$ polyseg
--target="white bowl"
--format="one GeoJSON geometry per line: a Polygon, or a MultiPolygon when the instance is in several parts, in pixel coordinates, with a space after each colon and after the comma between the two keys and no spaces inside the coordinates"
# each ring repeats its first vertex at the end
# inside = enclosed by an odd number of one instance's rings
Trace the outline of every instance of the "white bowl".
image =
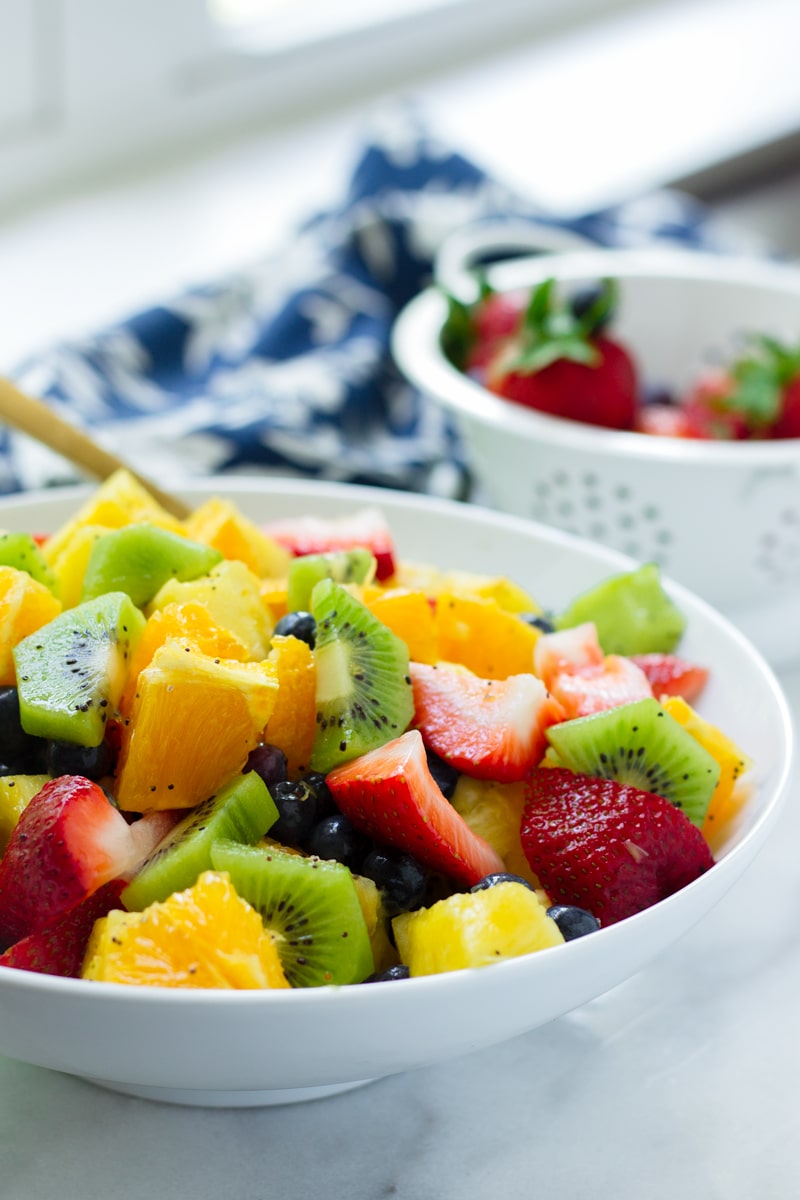
{"type": "MultiPolygon", "coordinates": [[[[130,1094],[187,1104],[239,1106],[281,1103],[326,1095],[374,1078],[405,1071],[506,1040],[558,1017],[620,983],[691,927],[721,898],[757,853],[776,817],[791,763],[791,721],[781,689],[763,659],[731,625],[681,587],[669,590],[689,618],[684,653],[709,667],[712,675],[700,710],[735,738],[756,761],[754,794],[714,868],[685,889],[648,910],[579,941],[481,969],[398,982],[288,992],[184,992],[61,979],[10,969],[0,970],[0,1054],[75,1075],[130,1094]]],[[[263,520],[303,513],[340,514],[368,504],[379,506],[389,518],[401,556],[453,568],[508,574],[555,608],[603,577],[630,566],[630,560],[527,521],[477,508],[386,491],[297,481],[239,481],[219,485],[252,517],[263,520]]],[[[0,503],[0,526],[44,531],[61,523],[85,493],[71,489],[0,503]]],[[[184,493],[189,502],[199,502],[210,490],[195,486],[184,493]]]]}
{"type": "MultiPolygon", "coordinates": [[[[663,566],[665,571],[731,616],[774,663],[800,656],[800,622],[794,618],[800,599],[800,439],[768,442],[709,443],[613,431],[541,414],[499,398],[456,369],[444,356],[439,340],[447,306],[440,288],[430,288],[411,301],[395,324],[392,351],[401,370],[418,389],[449,412],[460,429],[485,502],[505,511],[530,517],[663,566]]],[[[620,281],[621,300],[613,328],[634,352],[646,382],[680,391],[710,354],[722,363],[738,347],[742,335],[762,332],[797,342],[800,337],[800,268],[680,251],[615,251],[593,250],[524,258],[495,266],[487,276],[499,290],[527,287],[551,276],[574,285],[608,276],[620,281]]]]}

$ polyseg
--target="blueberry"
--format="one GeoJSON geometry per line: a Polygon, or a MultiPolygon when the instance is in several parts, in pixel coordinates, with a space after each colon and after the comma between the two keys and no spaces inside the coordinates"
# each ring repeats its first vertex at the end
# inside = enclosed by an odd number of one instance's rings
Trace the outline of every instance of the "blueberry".
{"type": "Polygon", "coordinates": [[[287,778],[287,757],[281,749],[268,743],[262,743],[254,748],[250,753],[243,769],[244,773],[255,771],[262,779],[267,786],[271,788],[273,784],[283,783],[287,778]]]}
{"type": "Polygon", "coordinates": [[[332,859],[341,862],[355,872],[360,873],[362,863],[372,846],[370,839],[359,831],[345,815],[337,813],[320,820],[314,827],[308,839],[307,848],[309,852],[323,859],[332,859]]]}
{"type": "Polygon", "coordinates": [[[79,775],[97,781],[113,771],[116,756],[106,740],[94,747],[84,747],[71,742],[53,739],[46,742],[45,755],[45,772],[53,776],[70,775],[79,775]]]}
{"type": "Polygon", "coordinates": [[[304,781],[311,790],[316,794],[318,820],[338,812],[337,807],[332,794],[326,783],[326,776],[320,772],[312,772],[304,776],[304,781]]]}
{"type": "Polygon", "coordinates": [[[413,856],[392,848],[385,847],[372,850],[364,858],[360,873],[373,880],[382,895],[382,905],[385,915],[390,917],[418,908],[424,900],[428,881],[428,872],[413,856]]]}
{"type": "Polygon", "coordinates": [[[544,633],[551,633],[555,632],[555,626],[550,618],[541,614],[531,612],[529,613],[523,613],[519,614],[521,620],[544,633]]]}
{"type": "Polygon", "coordinates": [[[479,891],[488,889],[502,883],[511,882],[521,884],[530,890],[534,890],[529,881],[517,874],[501,872],[497,872],[486,875],[470,888],[470,892],[474,893],[479,891]]]}
{"type": "Polygon", "coordinates": [[[600,923],[591,913],[579,907],[571,905],[553,905],[547,909],[547,915],[555,921],[563,937],[567,941],[595,932],[600,928],[600,923]]]}
{"type": "Polygon", "coordinates": [[[275,626],[274,634],[281,636],[293,636],[305,642],[313,649],[315,645],[316,633],[316,622],[312,614],[301,610],[297,610],[289,613],[280,619],[275,626]]]}
{"type": "Polygon", "coordinates": [[[642,392],[642,403],[645,405],[657,405],[674,407],[677,402],[675,394],[667,388],[663,386],[645,386],[642,392]]]}
{"type": "Polygon", "coordinates": [[[376,972],[366,978],[363,982],[368,983],[391,981],[410,978],[410,973],[409,968],[404,964],[396,964],[380,972],[376,972]]]}
{"type": "Polygon", "coordinates": [[[287,845],[304,848],[314,827],[317,823],[319,814],[317,796],[304,780],[295,782],[283,781],[270,785],[269,791],[279,812],[279,820],[268,830],[269,836],[287,845]]]}
{"type": "Polygon", "coordinates": [[[22,729],[18,693],[16,687],[0,687],[0,760],[4,765],[6,774],[32,774],[44,772],[44,758],[45,740],[27,733],[22,729]]]}
{"type": "Polygon", "coordinates": [[[428,768],[434,780],[447,800],[451,800],[460,774],[454,767],[430,750],[426,749],[428,768]]]}

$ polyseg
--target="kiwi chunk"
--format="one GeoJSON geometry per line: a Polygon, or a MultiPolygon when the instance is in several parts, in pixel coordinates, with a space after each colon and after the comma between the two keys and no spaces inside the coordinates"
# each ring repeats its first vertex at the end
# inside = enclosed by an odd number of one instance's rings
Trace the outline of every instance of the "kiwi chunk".
{"type": "Polygon", "coordinates": [[[277,947],[285,975],[293,988],[360,983],[375,970],[368,930],[351,873],[347,867],[338,862],[293,854],[272,846],[249,847],[220,838],[211,848],[213,869],[227,872],[237,893],[260,912],[265,926],[278,937],[277,947]]]}
{"type": "Polygon", "coordinates": [[[29,533],[21,532],[1,532],[0,537],[0,565],[12,567],[26,572],[35,580],[43,584],[54,594],[58,594],[56,579],[35,541],[29,533]]]}
{"type": "Polygon", "coordinates": [[[314,656],[316,671],[316,727],[311,759],[312,770],[326,772],[338,764],[348,761],[380,746],[405,732],[413,716],[414,708],[409,668],[409,654],[406,644],[343,587],[327,579],[316,585],[311,598],[311,611],[317,626],[314,656]]]}
{"type": "Polygon", "coordinates": [[[290,611],[307,611],[314,586],[323,579],[330,579],[339,584],[363,584],[371,582],[375,575],[377,563],[373,554],[365,548],[353,549],[301,556],[292,560],[289,568],[287,582],[287,606],[290,611]]]}
{"type": "Polygon", "coordinates": [[[266,785],[255,771],[237,776],[220,791],[190,811],[157,846],[122,893],[122,902],[129,911],[142,910],[152,903],[163,901],[174,892],[191,887],[201,873],[212,866],[211,848],[215,838],[226,838],[235,843],[255,844],[278,819],[278,811],[266,785]]]}
{"type": "Polygon", "coordinates": [[[632,655],[653,652],[671,653],[676,648],[686,627],[686,618],[662,588],[658,566],[648,562],[634,571],[613,576],[574,599],[567,609],[556,617],[555,624],[558,629],[571,628],[586,622],[594,622],[601,647],[606,654],[632,655]]]}
{"type": "Polygon", "coordinates": [[[206,574],[223,559],[219,550],[200,542],[196,542],[147,522],[141,522],[128,525],[99,537],[92,545],[83,579],[82,600],[89,600],[110,591],[125,591],[137,606],[145,606],[167,581],[174,578],[184,583],[206,574]]]}
{"type": "Polygon", "coordinates": [[[695,825],[701,825],[720,774],[720,766],[704,747],[651,697],[602,712],[555,725],[546,732],[562,766],[579,773],[610,779],[662,796],[684,812],[695,825]]]}
{"type": "Polygon", "coordinates": [[[21,724],[25,732],[36,736],[71,742],[86,747],[97,746],[103,741],[107,719],[113,715],[126,682],[129,657],[145,626],[145,618],[126,593],[116,591],[81,604],[63,613],[18,644],[13,651],[18,687],[21,724]]]}

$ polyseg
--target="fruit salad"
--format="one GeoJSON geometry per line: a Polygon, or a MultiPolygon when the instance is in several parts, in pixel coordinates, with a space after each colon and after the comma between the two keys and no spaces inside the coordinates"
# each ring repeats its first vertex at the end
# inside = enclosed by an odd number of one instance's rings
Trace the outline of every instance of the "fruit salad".
{"type": "Polygon", "coordinates": [[[171,516],[125,471],[108,480],[54,533],[0,534],[0,969],[14,968],[108,983],[189,988],[278,989],[364,984],[482,966],[558,946],[641,912],[713,868],[715,845],[747,798],[748,755],[696,711],[709,671],[679,655],[685,622],[651,563],[602,581],[558,611],[547,611],[511,578],[450,571],[401,559],[379,511],[255,525],[231,502],[211,497],[182,521],[171,516]]]}
{"type": "Polygon", "coordinates": [[[701,440],[768,440],[800,437],[800,344],[789,346],[767,336],[754,336],[747,347],[724,366],[703,371],[684,394],[675,394],[663,387],[643,381],[635,350],[614,334],[613,323],[618,287],[613,279],[563,295],[557,292],[555,279],[548,279],[528,292],[499,293],[484,285],[479,301],[468,306],[450,297],[448,317],[443,332],[443,348],[453,363],[496,394],[516,404],[565,419],[618,430],[701,440]]]}

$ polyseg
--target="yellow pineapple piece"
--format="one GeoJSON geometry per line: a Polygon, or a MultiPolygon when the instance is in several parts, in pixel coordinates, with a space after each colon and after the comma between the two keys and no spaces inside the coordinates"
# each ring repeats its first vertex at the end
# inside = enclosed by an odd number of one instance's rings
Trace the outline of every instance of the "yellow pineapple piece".
{"type": "Polygon", "coordinates": [[[741,785],[742,778],[753,766],[752,759],[734,742],[718,728],[699,715],[683,698],[666,696],[661,699],[662,707],[704,747],[720,766],[720,776],[711,798],[701,830],[713,852],[727,833],[729,824],[740,812],[749,795],[749,790],[741,785]]]}
{"type": "Polygon", "coordinates": [[[245,663],[234,660],[224,660],[201,653],[191,642],[170,640],[157,649],[149,666],[140,673],[130,718],[125,721],[115,791],[120,809],[137,812],[194,807],[212,795],[243,767],[251,750],[258,744],[276,704],[278,689],[274,667],[267,662],[245,663]]]}
{"type": "Polygon", "coordinates": [[[496,600],[465,596],[444,592],[437,597],[435,619],[440,660],[461,664],[482,678],[502,680],[512,675],[533,673],[534,650],[540,631],[500,606],[496,600]]]}
{"type": "Polygon", "coordinates": [[[504,784],[493,781],[474,779],[462,774],[458,779],[451,801],[454,808],[464,819],[471,830],[490,844],[503,860],[506,870],[525,878],[534,888],[540,888],[540,882],[528,863],[523,851],[520,836],[520,825],[525,802],[525,786],[524,782],[504,784]]]}
{"type": "Polygon", "coordinates": [[[372,949],[375,971],[381,972],[398,963],[398,955],[388,936],[387,920],[383,912],[380,892],[373,880],[353,873],[352,878],[365,921],[372,949]]]}
{"type": "Polygon", "coordinates": [[[14,647],[27,636],[47,624],[62,612],[61,603],[45,585],[33,579],[28,573],[9,566],[0,566],[0,685],[11,686],[16,684],[16,671],[13,653],[14,647]]]}
{"type": "Polygon", "coordinates": [[[201,874],[194,886],[133,914],[116,909],[96,922],[85,951],[82,973],[83,979],[143,986],[240,989],[285,988],[289,986],[280,962],[276,936],[265,929],[260,914],[236,893],[227,874],[208,871],[201,874]]]}
{"type": "Polygon", "coordinates": [[[436,597],[443,593],[452,593],[460,596],[495,600],[503,610],[513,613],[533,612],[542,616],[543,610],[537,601],[526,591],[507,577],[489,576],[461,571],[443,571],[434,566],[401,561],[391,582],[392,586],[424,591],[429,597],[436,597]]]}
{"type": "Polygon", "coordinates": [[[50,565],[57,582],[64,609],[75,607],[81,601],[83,581],[91,551],[94,544],[99,538],[113,531],[110,527],[91,523],[77,528],[63,544],[58,552],[50,555],[50,565]]]}
{"type": "Polygon", "coordinates": [[[49,780],[49,775],[36,775],[0,776],[0,857],[2,857],[12,833],[22,812],[33,798],[49,780]]]}
{"type": "Polygon", "coordinates": [[[245,564],[236,560],[226,560],[216,566],[205,576],[186,582],[171,580],[160,589],[145,611],[148,616],[170,604],[199,604],[205,607],[215,624],[231,633],[245,646],[252,660],[262,660],[268,656],[274,623],[272,613],[262,599],[259,580],[245,564]]]}
{"type": "Polygon", "coordinates": [[[537,894],[523,884],[506,882],[472,893],[456,893],[427,908],[395,917],[392,926],[400,959],[408,966],[412,977],[487,965],[502,960],[562,944],[564,939],[557,925],[547,914],[545,905],[537,894]]]}
{"type": "Polygon", "coordinates": [[[168,513],[134,477],[129,471],[122,469],[115,472],[98,487],[76,514],[48,538],[41,549],[46,560],[51,566],[62,552],[78,530],[87,525],[102,525],[108,530],[120,528],[130,523],[146,521],[185,536],[182,522],[168,513]]]}
{"type": "Polygon", "coordinates": [[[192,512],[185,522],[185,531],[189,537],[212,546],[221,552],[226,559],[242,561],[258,578],[286,576],[292,556],[288,551],[261,531],[256,524],[243,515],[233,502],[213,496],[192,512]]]}

